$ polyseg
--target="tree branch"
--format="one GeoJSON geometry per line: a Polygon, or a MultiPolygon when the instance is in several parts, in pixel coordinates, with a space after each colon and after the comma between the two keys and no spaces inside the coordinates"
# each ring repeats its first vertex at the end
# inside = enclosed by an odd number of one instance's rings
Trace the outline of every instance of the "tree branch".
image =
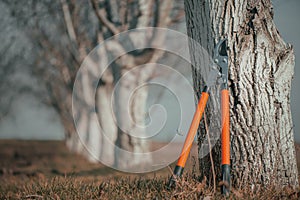
{"type": "Polygon", "coordinates": [[[104,9],[99,9],[97,3],[97,1],[95,0],[91,0],[92,6],[94,10],[97,17],[102,24],[106,27],[115,35],[120,33],[120,30],[112,23],[105,17],[105,13],[104,9]]]}
{"type": "Polygon", "coordinates": [[[67,5],[66,0],[60,0],[61,4],[62,4],[62,8],[64,17],[64,20],[66,24],[67,30],[69,37],[73,43],[77,45],[76,35],[75,32],[71,17],[71,16],[68,4],[67,5]]]}

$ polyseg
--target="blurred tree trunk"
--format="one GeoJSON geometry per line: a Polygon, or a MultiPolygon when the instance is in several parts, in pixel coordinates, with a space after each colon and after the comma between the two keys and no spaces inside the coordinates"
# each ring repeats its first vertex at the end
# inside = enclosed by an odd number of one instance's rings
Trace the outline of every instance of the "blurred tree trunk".
{"type": "MultiPolygon", "coordinates": [[[[243,0],[239,1],[227,0],[191,0],[185,2],[185,6],[188,35],[202,45],[211,56],[215,44],[224,37],[228,38],[229,69],[231,140],[231,169],[233,185],[237,187],[249,185],[254,189],[259,185],[265,186],[270,184],[298,186],[298,179],[290,104],[291,81],[294,73],[294,56],[292,46],[284,42],[278,32],[273,21],[273,10],[270,0],[243,0]]],[[[194,66],[193,75],[195,91],[199,99],[203,75],[199,73],[197,62],[200,57],[199,52],[191,42],[190,50],[194,66]]],[[[208,177],[211,182],[213,180],[210,158],[207,156],[200,160],[200,170],[202,175],[208,177]]],[[[212,150],[215,170],[220,176],[220,145],[219,142],[212,150]]],[[[200,148],[205,130],[202,125],[199,134],[199,146],[200,148]]],[[[206,111],[208,115],[213,111],[208,108],[206,111]]]]}
{"type": "Polygon", "coordinates": [[[113,111],[111,108],[111,100],[112,96],[113,86],[112,84],[108,85],[98,87],[96,102],[96,106],[98,111],[99,123],[101,124],[102,128],[107,134],[103,135],[102,134],[102,139],[100,144],[97,144],[98,148],[101,148],[97,151],[100,155],[99,156],[100,160],[112,166],[114,163],[114,150],[115,150],[112,144],[116,141],[117,133],[117,129],[113,116],[113,111]]]}
{"type": "MultiPolygon", "coordinates": [[[[147,95],[148,93],[147,88],[141,84],[145,84],[147,80],[142,78],[141,74],[143,70],[140,66],[139,69],[131,70],[126,70],[121,74],[127,76],[121,79],[117,88],[117,94],[115,97],[116,109],[117,113],[118,130],[118,134],[116,142],[116,155],[115,162],[116,166],[123,168],[129,165],[138,165],[140,157],[137,155],[140,153],[146,152],[149,150],[149,146],[144,138],[146,137],[145,127],[146,105],[147,95]],[[133,154],[129,154],[126,152],[131,152],[136,154],[136,156],[133,154]]],[[[151,159],[149,156],[148,163],[151,159]]]]}
{"type": "MultiPolygon", "coordinates": [[[[137,66],[151,62],[155,62],[162,56],[161,52],[145,49],[147,50],[137,50],[122,56],[113,62],[105,77],[101,77],[97,92],[96,104],[98,119],[93,110],[91,91],[94,83],[92,81],[93,71],[97,66],[90,68],[92,72],[86,72],[79,79],[82,83],[82,95],[83,99],[76,99],[83,102],[82,111],[78,111],[75,115],[78,121],[77,126],[79,130],[80,137],[77,136],[76,132],[71,132],[66,139],[68,146],[76,151],[84,154],[91,160],[99,159],[106,164],[113,164],[120,169],[127,169],[133,166],[137,166],[151,161],[151,157],[148,158],[137,156],[141,153],[149,151],[149,146],[144,138],[146,136],[145,129],[146,103],[148,91],[145,87],[138,88],[143,84],[146,83],[152,74],[151,69],[146,70],[142,67],[137,66]],[[99,120],[100,127],[97,127],[97,120],[99,120]],[[114,101],[115,113],[112,105],[114,101]],[[125,74],[128,78],[122,78],[125,74]],[[134,70],[135,66],[139,69],[134,70]],[[91,113],[84,113],[88,111],[91,113]]],[[[92,0],[90,2],[100,27],[97,31],[97,41],[101,42],[114,35],[127,30],[151,26],[166,27],[169,22],[169,17],[172,7],[171,1],[159,1],[155,0],[149,1],[142,0],[128,1],[120,1],[114,0],[110,1],[92,0]]],[[[77,56],[81,62],[87,55],[86,49],[92,47],[88,43],[78,36],[80,28],[80,19],[76,19],[80,5],[75,3],[68,4],[63,0],[61,0],[64,9],[65,22],[70,40],[74,42],[73,46],[77,47],[77,56]]],[[[106,57],[112,56],[116,53],[123,52],[124,48],[122,43],[116,39],[106,43],[106,52],[99,52],[101,66],[104,67],[108,65],[106,57]]],[[[126,42],[134,46],[140,42],[149,43],[149,39],[143,34],[133,31],[127,34],[129,35],[126,42]]],[[[161,37],[149,32],[152,40],[162,42],[161,37]]]]}

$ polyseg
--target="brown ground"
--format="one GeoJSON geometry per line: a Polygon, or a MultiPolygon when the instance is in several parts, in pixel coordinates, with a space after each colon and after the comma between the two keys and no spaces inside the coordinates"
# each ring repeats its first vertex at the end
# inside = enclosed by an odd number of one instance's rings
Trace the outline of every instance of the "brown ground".
{"type": "MultiPolygon", "coordinates": [[[[165,188],[167,178],[171,173],[171,167],[173,170],[174,162],[170,168],[167,167],[155,172],[144,174],[133,174],[123,173],[107,167],[101,164],[92,164],[86,161],[82,156],[71,154],[66,148],[63,142],[59,141],[28,141],[6,140],[0,140],[0,199],[118,199],[122,198],[127,199],[197,199],[205,197],[210,197],[218,199],[223,199],[218,188],[214,193],[212,187],[207,187],[189,172],[197,168],[198,163],[195,163],[197,152],[196,145],[194,145],[185,172],[187,174],[177,188],[171,191],[165,188]]],[[[260,193],[252,193],[248,191],[236,191],[232,189],[232,199],[297,199],[300,195],[300,191],[288,190],[279,190],[274,188],[270,188],[260,193]]],[[[296,145],[298,169],[300,165],[300,146],[296,145]]],[[[155,150],[164,144],[162,144],[157,143],[153,147],[155,150]]],[[[174,145],[174,149],[182,147],[174,145]]]]}
{"type": "MultiPolygon", "coordinates": [[[[153,176],[154,174],[162,176],[166,176],[170,175],[170,169],[167,167],[156,172],[138,175],[123,173],[100,164],[89,163],[85,158],[80,155],[72,154],[65,146],[63,141],[36,141],[14,140],[0,140],[0,178],[11,176],[19,177],[30,176],[28,177],[40,176],[44,176],[48,177],[55,176],[97,176],[101,179],[111,177],[128,175],[135,176],[153,176]]],[[[195,166],[195,157],[197,153],[197,147],[194,145],[191,152],[190,158],[187,165],[188,170],[195,166]]],[[[158,149],[165,144],[159,143],[155,143],[152,147],[154,149],[158,149]]],[[[181,146],[173,145],[174,150],[177,148],[181,148],[181,146]]]]}

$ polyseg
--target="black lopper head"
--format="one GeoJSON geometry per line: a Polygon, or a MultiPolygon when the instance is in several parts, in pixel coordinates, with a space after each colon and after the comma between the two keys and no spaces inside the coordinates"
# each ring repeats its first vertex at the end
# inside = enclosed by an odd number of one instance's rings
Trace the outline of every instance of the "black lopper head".
{"type": "Polygon", "coordinates": [[[218,65],[220,74],[221,76],[221,82],[223,85],[223,87],[227,88],[228,86],[228,63],[227,46],[227,39],[224,39],[219,41],[214,49],[214,63],[218,65]]]}

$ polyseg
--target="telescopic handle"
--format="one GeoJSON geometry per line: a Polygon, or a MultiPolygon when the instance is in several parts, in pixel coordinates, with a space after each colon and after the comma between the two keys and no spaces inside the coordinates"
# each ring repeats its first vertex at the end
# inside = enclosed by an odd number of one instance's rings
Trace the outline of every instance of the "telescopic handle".
{"type": "Polygon", "coordinates": [[[179,158],[176,166],[174,170],[173,175],[170,179],[168,185],[169,188],[172,187],[175,182],[176,177],[180,177],[182,174],[189,154],[196,134],[199,126],[200,121],[202,117],[209,97],[208,89],[209,88],[205,86],[203,90],[195,112],[187,135],[179,158]]]}

